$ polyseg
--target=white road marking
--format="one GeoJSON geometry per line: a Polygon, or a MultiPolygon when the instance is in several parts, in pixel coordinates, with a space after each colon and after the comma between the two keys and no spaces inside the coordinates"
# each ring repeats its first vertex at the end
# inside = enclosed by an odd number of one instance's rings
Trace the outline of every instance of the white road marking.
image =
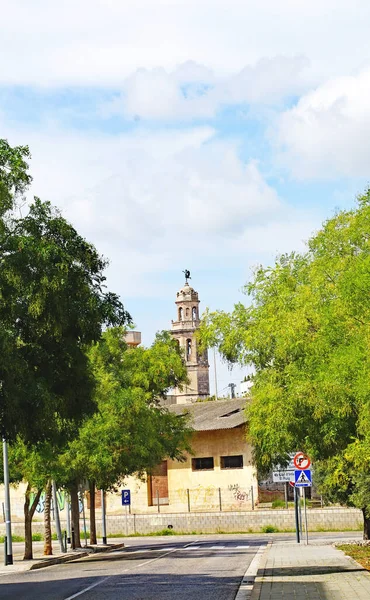
{"type": "Polygon", "coordinates": [[[238,546],[235,547],[239,549],[245,548],[249,548],[251,546],[247,545],[240,545],[238,546]]]}
{"type": "Polygon", "coordinates": [[[236,596],[235,595],[235,600],[250,600],[253,588],[255,578],[257,575],[260,562],[263,554],[266,548],[266,544],[262,546],[260,546],[256,554],[250,564],[244,576],[236,596]]]}
{"type": "Polygon", "coordinates": [[[218,545],[216,546],[211,546],[206,549],[223,549],[226,547],[224,546],[218,545]]]}
{"type": "MultiPolygon", "coordinates": [[[[170,550],[161,555],[157,557],[143,562],[137,565],[135,565],[122,571],[122,572],[126,572],[136,569],[134,568],[139,568],[145,565],[161,559],[171,553],[181,550],[185,548],[191,547],[194,542],[192,542],[184,546],[170,550]]],[[[72,600],[78,597],[96,587],[102,584],[109,579],[118,575],[112,575],[104,578],[97,582],[70,596],[63,600],[72,600]]]]}

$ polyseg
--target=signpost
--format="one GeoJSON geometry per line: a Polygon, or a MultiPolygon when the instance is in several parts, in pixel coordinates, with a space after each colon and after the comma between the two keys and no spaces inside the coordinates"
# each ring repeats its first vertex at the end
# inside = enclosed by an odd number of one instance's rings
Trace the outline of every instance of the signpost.
{"type": "MultiPolygon", "coordinates": [[[[312,487],[312,478],[311,471],[309,468],[311,464],[311,460],[307,455],[302,452],[297,452],[293,460],[295,468],[295,485],[296,497],[298,496],[296,488],[302,488],[303,493],[304,507],[305,522],[306,538],[306,543],[308,546],[308,535],[307,512],[306,502],[305,487],[312,487]]],[[[297,542],[299,538],[299,535],[297,535],[297,542]]],[[[302,525],[301,528],[302,531],[302,525]]]]}
{"type": "Polygon", "coordinates": [[[129,510],[131,514],[131,494],[130,490],[122,490],[121,495],[122,493],[122,505],[125,506],[126,516],[125,520],[126,524],[126,535],[128,535],[128,518],[127,514],[128,510],[129,510]]]}

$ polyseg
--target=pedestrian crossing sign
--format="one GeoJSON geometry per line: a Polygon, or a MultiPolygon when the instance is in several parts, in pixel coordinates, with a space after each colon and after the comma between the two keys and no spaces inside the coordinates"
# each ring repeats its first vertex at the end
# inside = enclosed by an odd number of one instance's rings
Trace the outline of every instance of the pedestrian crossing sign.
{"type": "Polygon", "coordinates": [[[295,470],[295,486],[298,487],[311,487],[312,485],[312,479],[311,472],[310,468],[305,470],[295,470]]]}

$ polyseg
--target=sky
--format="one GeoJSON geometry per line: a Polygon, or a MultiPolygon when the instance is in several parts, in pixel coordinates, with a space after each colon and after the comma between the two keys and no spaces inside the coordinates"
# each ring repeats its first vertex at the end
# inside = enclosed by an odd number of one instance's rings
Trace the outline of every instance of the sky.
{"type": "MultiPolygon", "coordinates": [[[[61,4],[43,0],[13,0],[2,7],[0,25],[0,136],[13,145],[28,144],[32,153],[31,172],[34,178],[31,193],[58,206],[64,215],[110,262],[107,274],[109,288],[119,294],[148,346],[158,330],[168,328],[175,317],[175,294],[184,282],[183,269],[191,270],[191,284],[199,293],[202,308],[231,310],[235,302],[248,301],[241,292],[258,264],[270,265],[277,254],[304,249],[305,241],[337,210],[353,206],[356,196],[368,186],[370,157],[370,3],[366,0],[258,0],[65,0],[61,4]]],[[[240,382],[243,370],[228,371],[218,360],[218,388],[223,394],[229,381],[240,382]]]]}

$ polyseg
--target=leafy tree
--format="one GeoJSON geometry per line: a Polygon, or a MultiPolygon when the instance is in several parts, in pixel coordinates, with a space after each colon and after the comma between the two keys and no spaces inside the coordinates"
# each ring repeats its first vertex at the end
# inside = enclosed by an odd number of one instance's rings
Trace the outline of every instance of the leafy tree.
{"type": "MultiPolygon", "coordinates": [[[[91,418],[87,419],[79,431],[78,437],[70,442],[61,462],[65,469],[67,483],[77,506],[77,487],[79,481],[88,479],[90,483],[90,506],[94,507],[95,486],[105,490],[111,489],[123,482],[125,477],[134,473],[142,475],[167,457],[181,459],[184,451],[189,449],[190,430],[184,417],[175,416],[158,402],[171,388],[182,384],[187,378],[186,368],[176,342],[166,333],[158,334],[151,347],[128,349],[124,341],[122,328],[113,328],[106,331],[99,342],[92,346],[89,353],[91,367],[97,381],[95,394],[98,410],[91,418]]],[[[95,515],[93,509],[90,515],[91,543],[95,543],[95,515]]],[[[78,511],[75,507],[73,517],[75,534],[79,535],[78,511]]]]}
{"type": "Polygon", "coordinates": [[[107,264],[92,245],[85,241],[56,209],[36,198],[25,217],[15,217],[14,208],[30,182],[26,160],[30,155],[27,147],[11,148],[4,140],[0,140],[0,381],[0,431],[10,440],[19,435],[31,442],[53,438],[69,431],[96,408],[92,399],[94,382],[87,360],[85,349],[90,343],[99,339],[104,325],[120,325],[131,320],[117,296],[105,290],[103,272],[107,264]]]}
{"type": "Polygon", "coordinates": [[[364,515],[364,536],[370,537],[370,486],[369,475],[370,449],[368,424],[370,415],[369,343],[370,335],[370,190],[366,190],[353,210],[343,211],[327,221],[319,232],[309,241],[305,254],[292,254],[279,257],[272,268],[258,268],[253,279],[245,288],[251,303],[247,306],[238,303],[232,313],[206,313],[201,329],[201,336],[204,344],[217,346],[226,360],[254,366],[255,372],[252,393],[253,400],[248,408],[250,423],[250,438],[254,446],[255,460],[260,471],[267,471],[273,464],[285,462],[288,452],[304,449],[314,460],[321,486],[332,499],[361,508],[364,515]]]}

